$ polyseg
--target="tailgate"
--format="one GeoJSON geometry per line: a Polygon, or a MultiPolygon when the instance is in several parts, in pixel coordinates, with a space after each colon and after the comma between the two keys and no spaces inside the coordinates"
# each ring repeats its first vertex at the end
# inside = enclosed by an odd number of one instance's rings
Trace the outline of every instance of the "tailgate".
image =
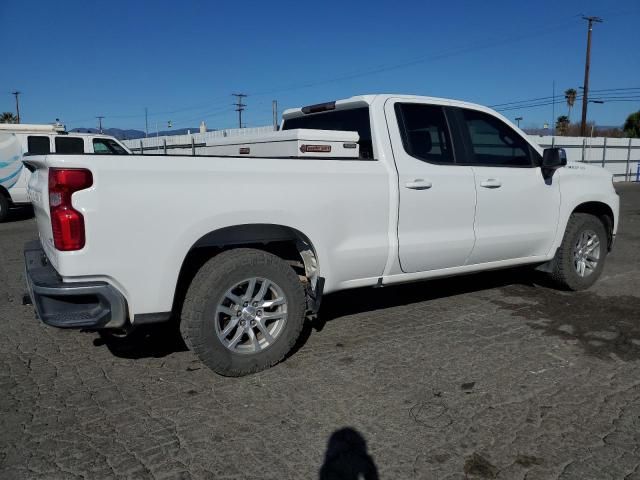
{"type": "Polygon", "coordinates": [[[46,161],[46,156],[29,156],[24,158],[23,162],[32,172],[28,185],[28,195],[33,207],[37,223],[39,238],[47,256],[52,263],[56,266],[56,251],[53,247],[53,238],[49,208],[48,189],[48,167],[46,161]]]}

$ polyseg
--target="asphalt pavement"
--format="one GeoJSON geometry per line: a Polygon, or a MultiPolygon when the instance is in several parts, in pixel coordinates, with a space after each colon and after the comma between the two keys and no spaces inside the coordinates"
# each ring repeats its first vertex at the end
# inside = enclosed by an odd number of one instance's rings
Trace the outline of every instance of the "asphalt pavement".
{"type": "Polygon", "coordinates": [[[326,296],[319,318],[309,329],[295,354],[270,370],[238,379],[220,377],[207,369],[184,346],[175,330],[165,325],[132,339],[103,339],[97,333],[57,330],[35,320],[32,307],[21,304],[24,292],[22,244],[36,236],[36,226],[28,211],[16,212],[9,223],[0,224],[0,479],[193,479],[318,479],[336,478],[429,479],[640,479],[640,184],[618,185],[622,203],[622,217],[617,242],[599,282],[587,292],[571,293],[550,289],[525,270],[502,271],[394,287],[348,291],[326,296]]]}

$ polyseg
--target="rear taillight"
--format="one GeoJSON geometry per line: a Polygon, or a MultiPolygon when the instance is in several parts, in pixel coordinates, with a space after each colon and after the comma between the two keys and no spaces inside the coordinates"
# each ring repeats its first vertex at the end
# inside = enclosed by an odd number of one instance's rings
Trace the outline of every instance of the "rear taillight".
{"type": "Polygon", "coordinates": [[[50,168],[49,173],[49,202],[54,245],[57,250],[64,251],[81,250],[85,244],[84,216],[72,207],[71,198],[73,193],[88,188],[94,183],[91,172],[86,169],[70,169],[50,168]]]}

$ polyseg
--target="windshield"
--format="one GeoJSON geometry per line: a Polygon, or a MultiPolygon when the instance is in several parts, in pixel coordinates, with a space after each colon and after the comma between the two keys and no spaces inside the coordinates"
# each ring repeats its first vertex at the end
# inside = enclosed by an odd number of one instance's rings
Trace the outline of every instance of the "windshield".
{"type": "Polygon", "coordinates": [[[359,135],[359,158],[364,159],[373,159],[373,151],[369,113],[369,107],[362,107],[352,109],[331,111],[285,119],[282,130],[301,129],[336,130],[345,131],[356,131],[359,135]]]}

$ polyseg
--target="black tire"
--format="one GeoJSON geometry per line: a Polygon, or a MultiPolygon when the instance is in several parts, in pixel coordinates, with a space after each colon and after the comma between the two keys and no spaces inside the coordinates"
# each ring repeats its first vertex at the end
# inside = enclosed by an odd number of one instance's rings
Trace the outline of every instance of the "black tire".
{"type": "Polygon", "coordinates": [[[552,264],[552,269],[549,274],[552,281],[556,286],[562,289],[575,291],[584,290],[592,286],[600,276],[603,269],[608,249],[608,236],[604,225],[598,218],[592,215],[583,213],[573,213],[569,219],[561,245],[557,252],[552,264]],[[574,248],[584,231],[594,231],[599,240],[599,258],[595,269],[587,276],[580,276],[574,263],[574,248]]]}
{"type": "Polygon", "coordinates": [[[9,200],[4,196],[2,192],[0,192],[0,223],[4,222],[8,216],[10,204],[9,200]]]}
{"type": "Polygon", "coordinates": [[[193,351],[206,366],[221,375],[237,377],[260,371],[277,364],[292,350],[302,331],[304,325],[306,306],[304,289],[295,271],[284,261],[275,255],[256,249],[242,248],[224,252],[207,261],[199,270],[188,289],[182,309],[180,329],[184,341],[188,348],[193,351]],[[277,284],[286,298],[286,306],[287,316],[281,331],[272,343],[262,350],[254,353],[237,353],[226,347],[216,334],[217,309],[227,291],[239,282],[252,277],[265,278],[277,284]]]}

